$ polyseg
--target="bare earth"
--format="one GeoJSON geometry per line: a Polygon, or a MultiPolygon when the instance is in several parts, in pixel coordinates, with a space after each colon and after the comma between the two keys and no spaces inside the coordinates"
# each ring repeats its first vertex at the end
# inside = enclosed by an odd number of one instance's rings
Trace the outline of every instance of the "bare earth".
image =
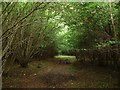
{"type": "Polygon", "coordinates": [[[108,68],[104,67],[89,65],[85,64],[80,64],[79,67],[75,68],[73,64],[59,64],[55,62],[55,60],[50,59],[46,61],[34,61],[29,64],[29,68],[22,68],[18,66],[20,65],[14,65],[14,67],[10,70],[9,75],[9,77],[3,77],[3,88],[117,88],[118,86],[118,72],[113,70],[113,69],[108,68]]]}

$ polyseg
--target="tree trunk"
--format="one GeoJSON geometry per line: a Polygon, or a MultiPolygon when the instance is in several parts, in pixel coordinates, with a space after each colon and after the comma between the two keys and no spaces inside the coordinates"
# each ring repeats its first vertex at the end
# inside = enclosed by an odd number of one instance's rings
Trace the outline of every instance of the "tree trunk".
{"type": "Polygon", "coordinates": [[[112,5],[110,1],[109,4],[110,15],[112,26],[112,37],[116,39],[116,35],[117,37],[115,30],[116,29],[114,20],[112,12],[112,5]]]}

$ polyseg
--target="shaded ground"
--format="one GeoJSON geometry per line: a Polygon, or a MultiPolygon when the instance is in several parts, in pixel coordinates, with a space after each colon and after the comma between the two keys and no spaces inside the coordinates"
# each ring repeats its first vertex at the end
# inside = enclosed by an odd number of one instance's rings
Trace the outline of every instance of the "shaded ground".
{"type": "Polygon", "coordinates": [[[13,89],[14,87],[21,88],[117,88],[118,86],[118,72],[108,68],[84,64],[75,63],[71,64],[59,64],[55,62],[55,59],[50,59],[46,61],[36,61],[32,62],[29,64],[29,68],[21,68],[17,65],[14,66],[9,73],[9,77],[3,77],[3,87],[8,88],[12,87],[13,89]]]}

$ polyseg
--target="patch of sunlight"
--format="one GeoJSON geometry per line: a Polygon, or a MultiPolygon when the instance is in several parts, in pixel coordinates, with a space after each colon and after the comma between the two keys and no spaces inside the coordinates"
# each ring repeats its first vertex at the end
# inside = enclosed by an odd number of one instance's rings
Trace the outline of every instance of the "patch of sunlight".
{"type": "Polygon", "coordinates": [[[61,30],[60,31],[58,34],[59,35],[63,35],[67,33],[68,31],[68,26],[63,26],[65,27],[61,30]]]}
{"type": "Polygon", "coordinates": [[[57,55],[59,56],[55,56],[55,58],[64,59],[75,59],[77,57],[73,56],[63,55],[57,55]]]}

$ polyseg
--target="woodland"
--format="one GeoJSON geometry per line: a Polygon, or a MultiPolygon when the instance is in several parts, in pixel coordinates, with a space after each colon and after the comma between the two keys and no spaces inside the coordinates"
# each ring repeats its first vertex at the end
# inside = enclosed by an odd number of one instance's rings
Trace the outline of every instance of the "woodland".
{"type": "Polygon", "coordinates": [[[2,12],[0,15],[2,18],[2,35],[0,36],[2,44],[2,73],[1,71],[2,77],[2,87],[5,88],[120,88],[120,2],[2,2],[2,12]]]}

